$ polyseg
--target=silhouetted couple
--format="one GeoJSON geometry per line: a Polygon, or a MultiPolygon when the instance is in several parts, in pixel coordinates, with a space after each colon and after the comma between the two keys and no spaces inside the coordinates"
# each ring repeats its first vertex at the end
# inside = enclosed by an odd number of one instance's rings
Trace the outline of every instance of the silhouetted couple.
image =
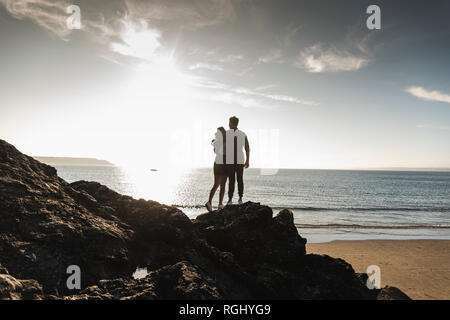
{"type": "Polygon", "coordinates": [[[220,186],[218,210],[223,208],[223,200],[225,193],[225,188],[227,179],[229,180],[228,191],[228,200],[227,205],[232,205],[236,179],[238,184],[238,193],[239,195],[238,204],[243,204],[243,198],[244,188],[243,175],[244,169],[249,168],[249,162],[250,150],[248,140],[246,134],[242,131],[238,129],[239,119],[233,116],[229,120],[229,125],[230,129],[226,130],[222,127],[218,128],[212,143],[216,155],[214,165],[214,184],[210,192],[209,199],[205,205],[208,211],[212,211],[212,201],[216,191],[220,186]],[[245,159],[244,156],[244,149],[245,151],[245,159]]]}

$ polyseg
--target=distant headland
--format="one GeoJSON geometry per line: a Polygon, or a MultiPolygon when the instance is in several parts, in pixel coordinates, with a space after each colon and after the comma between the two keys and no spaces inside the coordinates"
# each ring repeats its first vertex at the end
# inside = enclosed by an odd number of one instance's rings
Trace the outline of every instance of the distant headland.
{"type": "Polygon", "coordinates": [[[83,166],[113,166],[114,164],[108,161],[94,158],[71,157],[50,157],[34,156],[33,158],[43,163],[54,166],[64,165],[83,166]]]}

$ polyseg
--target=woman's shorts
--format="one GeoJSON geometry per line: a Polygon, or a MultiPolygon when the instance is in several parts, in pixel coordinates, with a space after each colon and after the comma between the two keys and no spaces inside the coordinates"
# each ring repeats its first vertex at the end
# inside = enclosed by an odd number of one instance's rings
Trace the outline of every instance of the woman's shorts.
{"type": "Polygon", "coordinates": [[[218,164],[214,163],[214,175],[217,176],[227,176],[227,168],[225,164],[218,164]]]}

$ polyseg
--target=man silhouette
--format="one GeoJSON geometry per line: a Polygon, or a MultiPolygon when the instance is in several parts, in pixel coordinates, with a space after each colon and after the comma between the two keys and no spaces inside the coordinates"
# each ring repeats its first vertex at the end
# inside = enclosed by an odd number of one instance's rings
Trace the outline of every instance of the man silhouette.
{"type": "Polygon", "coordinates": [[[226,147],[226,157],[227,171],[229,182],[228,196],[229,198],[227,205],[233,205],[232,201],[234,193],[236,178],[238,183],[239,204],[243,204],[243,195],[244,189],[243,174],[244,168],[249,168],[250,149],[248,139],[245,133],[238,129],[239,119],[234,116],[229,119],[229,124],[230,130],[227,130],[226,135],[227,144],[226,147]],[[243,150],[245,150],[246,155],[245,160],[243,150]]]}

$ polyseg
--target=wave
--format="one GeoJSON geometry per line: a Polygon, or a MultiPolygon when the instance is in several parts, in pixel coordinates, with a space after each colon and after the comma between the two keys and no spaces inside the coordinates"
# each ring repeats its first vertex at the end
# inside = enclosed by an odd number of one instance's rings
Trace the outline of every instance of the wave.
{"type": "Polygon", "coordinates": [[[302,228],[325,229],[450,229],[450,224],[434,224],[412,225],[400,224],[390,225],[386,224],[382,225],[371,225],[349,224],[296,224],[294,225],[298,228],[302,228]]]}
{"type": "Polygon", "coordinates": [[[205,209],[205,205],[183,205],[171,204],[173,205],[170,205],[178,208],[195,209],[205,209]]]}
{"type": "Polygon", "coordinates": [[[338,211],[351,212],[355,211],[370,212],[386,211],[411,212],[450,212],[450,208],[434,207],[418,207],[414,208],[408,207],[316,207],[294,206],[289,207],[279,206],[274,206],[273,209],[281,210],[286,209],[302,211],[338,211]]]}
{"type": "MultiPolygon", "coordinates": [[[[275,206],[268,205],[275,211],[282,210],[286,209],[300,211],[325,211],[352,212],[356,211],[369,212],[378,212],[382,211],[401,212],[450,212],[450,208],[442,207],[418,207],[414,208],[408,207],[321,207],[299,206],[281,206],[273,205],[275,206]]],[[[205,208],[205,205],[196,204],[194,205],[180,205],[174,204],[172,205],[179,208],[194,209],[201,209],[205,208]]]]}

